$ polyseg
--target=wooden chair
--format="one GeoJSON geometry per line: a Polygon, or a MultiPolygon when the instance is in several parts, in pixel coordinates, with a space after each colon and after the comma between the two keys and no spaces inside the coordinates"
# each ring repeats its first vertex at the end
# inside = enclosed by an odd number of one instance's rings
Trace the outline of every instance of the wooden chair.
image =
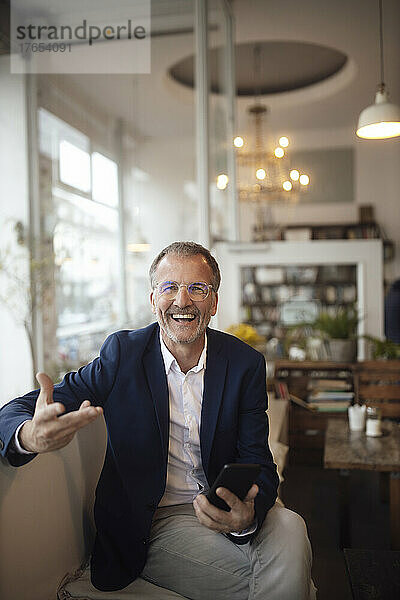
{"type": "Polygon", "coordinates": [[[356,398],[359,403],[376,407],[381,409],[382,417],[396,418],[400,418],[400,360],[381,360],[377,361],[362,361],[354,365],[354,382],[356,398]]]}

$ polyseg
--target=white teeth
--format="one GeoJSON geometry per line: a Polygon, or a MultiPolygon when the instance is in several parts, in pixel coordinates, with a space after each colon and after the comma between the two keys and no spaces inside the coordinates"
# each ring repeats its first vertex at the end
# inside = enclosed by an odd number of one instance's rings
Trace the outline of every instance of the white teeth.
{"type": "Polygon", "coordinates": [[[186,314],[181,315],[177,314],[173,314],[172,317],[176,319],[193,319],[195,316],[196,315],[186,314]]]}

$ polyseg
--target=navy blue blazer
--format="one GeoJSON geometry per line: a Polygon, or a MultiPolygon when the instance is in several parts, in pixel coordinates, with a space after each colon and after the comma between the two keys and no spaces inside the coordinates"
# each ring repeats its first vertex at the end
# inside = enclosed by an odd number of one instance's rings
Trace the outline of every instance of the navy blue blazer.
{"type": "MultiPolygon", "coordinates": [[[[94,510],[96,536],[91,558],[91,577],[93,585],[100,590],[110,591],[124,588],[140,574],[145,564],[152,517],[164,492],[166,481],[169,429],[169,405],[167,381],[160,346],[158,324],[154,323],[147,327],[134,331],[119,331],[109,336],[101,348],[99,357],[76,372],[68,373],[54,391],[54,400],[63,403],[68,411],[77,410],[83,400],[89,399],[92,404],[102,406],[107,427],[107,447],[105,460],[97,486],[94,510]]],[[[260,463],[262,469],[257,483],[261,489],[254,502],[259,529],[267,512],[274,503],[277,495],[278,477],[268,445],[268,429],[265,361],[262,355],[236,338],[216,330],[208,329],[207,361],[205,373],[200,435],[202,463],[210,487],[225,462],[260,463]]],[[[16,454],[9,445],[18,426],[32,415],[38,394],[38,389],[5,405],[0,412],[0,451],[14,467],[26,464],[36,455],[16,454]]],[[[245,540],[230,537],[236,544],[245,540]]]]}

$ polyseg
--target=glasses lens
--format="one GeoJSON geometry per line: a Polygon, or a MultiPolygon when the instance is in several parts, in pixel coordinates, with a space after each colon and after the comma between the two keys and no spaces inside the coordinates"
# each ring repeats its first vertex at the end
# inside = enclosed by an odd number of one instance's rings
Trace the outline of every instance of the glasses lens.
{"type": "Polygon", "coordinates": [[[171,298],[171,299],[175,298],[178,292],[179,288],[178,284],[175,282],[166,281],[168,282],[164,282],[159,285],[159,291],[160,295],[162,295],[167,298],[171,298]]]}
{"type": "Polygon", "coordinates": [[[187,287],[189,295],[193,300],[202,300],[206,298],[209,292],[209,289],[207,284],[200,282],[196,282],[191,284],[187,287]]]}

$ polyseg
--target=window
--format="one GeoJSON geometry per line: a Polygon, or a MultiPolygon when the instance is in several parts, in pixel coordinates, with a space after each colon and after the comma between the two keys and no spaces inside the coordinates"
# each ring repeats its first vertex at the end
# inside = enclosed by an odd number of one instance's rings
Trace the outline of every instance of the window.
{"type": "Polygon", "coordinates": [[[99,345],[109,331],[116,328],[120,319],[121,291],[120,279],[121,263],[119,232],[119,192],[117,163],[98,151],[92,151],[92,144],[88,137],[44,109],[39,110],[39,120],[41,175],[41,210],[45,217],[46,237],[51,238],[54,260],[52,281],[54,289],[51,295],[55,303],[52,309],[53,318],[45,319],[44,333],[46,353],[45,361],[53,362],[56,355],[61,370],[75,367],[93,358],[98,351],[99,345]]]}
{"type": "Polygon", "coordinates": [[[84,192],[89,192],[91,188],[91,177],[90,154],[65,140],[60,141],[59,156],[59,173],[60,181],[77,189],[84,192]]]}

